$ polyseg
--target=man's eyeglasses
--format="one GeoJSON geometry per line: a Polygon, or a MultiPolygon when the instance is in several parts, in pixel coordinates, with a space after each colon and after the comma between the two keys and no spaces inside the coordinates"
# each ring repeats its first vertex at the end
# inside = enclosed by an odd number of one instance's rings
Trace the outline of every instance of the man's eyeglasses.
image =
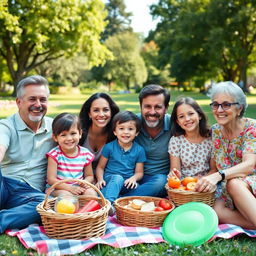
{"type": "Polygon", "coordinates": [[[240,103],[237,102],[233,103],[228,102],[224,102],[220,104],[216,102],[212,102],[210,105],[210,106],[213,110],[217,110],[219,107],[220,105],[223,110],[227,110],[231,108],[232,105],[236,105],[240,103]]]}

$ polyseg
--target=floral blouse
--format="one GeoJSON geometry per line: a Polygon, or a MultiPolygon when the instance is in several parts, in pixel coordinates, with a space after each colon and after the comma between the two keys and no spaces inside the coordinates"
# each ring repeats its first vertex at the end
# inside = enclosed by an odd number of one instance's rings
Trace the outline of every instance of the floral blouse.
{"type": "MultiPolygon", "coordinates": [[[[219,124],[214,124],[212,127],[212,136],[213,146],[212,157],[214,157],[216,164],[218,170],[224,170],[238,164],[242,162],[242,156],[247,153],[252,153],[256,154],[256,120],[247,118],[245,124],[244,130],[238,136],[232,140],[225,139],[222,135],[221,128],[219,124]]],[[[256,165],[253,172],[256,173],[256,165]]]]}

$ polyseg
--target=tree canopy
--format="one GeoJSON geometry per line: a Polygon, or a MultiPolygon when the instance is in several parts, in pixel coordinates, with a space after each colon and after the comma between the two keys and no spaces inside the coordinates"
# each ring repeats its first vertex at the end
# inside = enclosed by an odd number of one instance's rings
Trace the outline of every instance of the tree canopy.
{"type": "Polygon", "coordinates": [[[107,14],[104,8],[104,4],[99,0],[17,0],[10,1],[2,0],[0,4],[0,56],[6,61],[11,78],[14,84],[14,93],[18,81],[24,76],[43,63],[50,60],[56,59],[62,56],[72,56],[75,52],[83,51],[91,65],[98,65],[104,62],[111,54],[107,49],[105,45],[100,42],[100,36],[106,25],[105,19],[107,14]]]}
{"type": "Polygon", "coordinates": [[[107,81],[111,82],[122,83],[126,85],[127,90],[129,90],[131,85],[139,85],[146,81],[147,77],[147,72],[143,58],[140,55],[141,44],[138,35],[132,32],[124,32],[112,36],[107,39],[105,43],[108,48],[114,55],[114,60],[108,60],[105,65],[103,71],[103,75],[107,81]]]}
{"type": "Polygon", "coordinates": [[[106,20],[108,23],[103,33],[102,38],[105,41],[108,37],[121,32],[128,31],[132,31],[132,29],[130,25],[131,23],[131,19],[132,13],[126,11],[126,6],[124,2],[124,0],[109,0],[106,4],[106,8],[108,12],[108,14],[106,20]]]}
{"type": "Polygon", "coordinates": [[[256,8],[255,1],[249,0],[196,0],[192,1],[188,0],[160,0],[159,3],[151,6],[151,12],[153,16],[160,17],[160,21],[155,31],[149,36],[155,40],[160,49],[159,52],[162,65],[170,63],[171,73],[178,81],[184,81],[198,77],[205,78],[213,78],[220,77],[225,80],[232,80],[236,82],[242,80],[246,84],[246,72],[249,64],[255,63],[256,25],[256,8]]]}
{"type": "Polygon", "coordinates": [[[165,84],[169,82],[170,82],[169,71],[168,65],[164,66],[159,65],[159,48],[154,41],[150,40],[152,41],[146,42],[143,45],[143,46],[141,50],[141,56],[143,57],[146,67],[148,75],[148,77],[146,83],[155,84],[165,84]]]}

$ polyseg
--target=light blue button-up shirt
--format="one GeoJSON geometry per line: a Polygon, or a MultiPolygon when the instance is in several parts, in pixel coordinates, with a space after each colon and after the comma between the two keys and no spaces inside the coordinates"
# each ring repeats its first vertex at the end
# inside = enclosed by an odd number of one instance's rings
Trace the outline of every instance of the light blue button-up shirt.
{"type": "Polygon", "coordinates": [[[3,145],[7,149],[4,157],[1,163],[1,167],[3,176],[26,182],[31,186],[39,190],[44,191],[46,180],[47,160],[45,155],[49,150],[55,146],[55,144],[52,139],[52,130],[51,126],[52,122],[52,118],[48,117],[44,117],[41,127],[35,132],[33,131],[27,126],[18,113],[17,113],[7,118],[0,120],[0,145],[3,145]]]}

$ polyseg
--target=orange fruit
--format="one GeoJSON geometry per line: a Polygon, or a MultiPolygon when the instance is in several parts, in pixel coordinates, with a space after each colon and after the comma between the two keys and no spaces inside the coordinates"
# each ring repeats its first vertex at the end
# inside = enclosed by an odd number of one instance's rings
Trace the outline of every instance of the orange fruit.
{"type": "Polygon", "coordinates": [[[56,209],[55,210],[59,213],[73,214],[75,212],[76,208],[75,204],[69,200],[65,199],[61,199],[60,202],[59,200],[56,206],[56,209]]]}
{"type": "Polygon", "coordinates": [[[177,188],[180,187],[181,183],[181,181],[178,177],[174,176],[172,176],[168,179],[168,183],[169,187],[173,188],[177,188]]]}
{"type": "Polygon", "coordinates": [[[197,182],[197,178],[188,176],[189,177],[185,177],[182,181],[182,184],[183,186],[187,186],[188,183],[193,182],[197,182]]]}
{"type": "Polygon", "coordinates": [[[186,186],[180,186],[176,189],[182,190],[186,190],[186,186]]]}
{"type": "Polygon", "coordinates": [[[186,187],[187,187],[187,190],[194,191],[195,191],[196,183],[197,182],[189,182],[186,187]]]}

